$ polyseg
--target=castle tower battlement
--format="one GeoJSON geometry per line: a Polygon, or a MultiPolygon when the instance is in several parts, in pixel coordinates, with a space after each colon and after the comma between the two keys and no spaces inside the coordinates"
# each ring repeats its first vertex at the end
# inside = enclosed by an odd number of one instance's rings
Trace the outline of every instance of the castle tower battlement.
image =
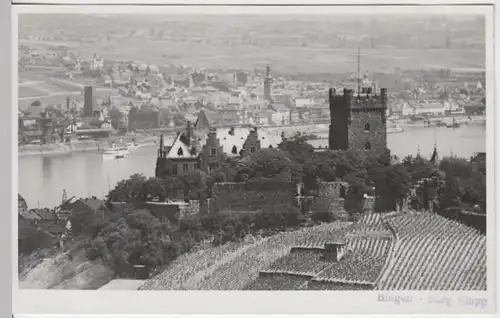
{"type": "Polygon", "coordinates": [[[363,87],[356,94],[353,90],[345,89],[339,94],[333,87],[329,91],[329,98],[331,121],[329,132],[329,148],[335,150],[357,149],[380,154],[387,150],[386,114],[387,104],[387,89],[382,88],[377,95],[371,87],[363,87]]]}

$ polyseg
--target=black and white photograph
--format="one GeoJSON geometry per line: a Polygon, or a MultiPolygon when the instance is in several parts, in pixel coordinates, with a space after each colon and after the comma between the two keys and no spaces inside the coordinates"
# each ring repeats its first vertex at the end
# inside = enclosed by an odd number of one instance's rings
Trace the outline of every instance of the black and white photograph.
{"type": "MultiPolygon", "coordinates": [[[[19,290],[64,290],[127,291],[139,294],[148,291],[268,291],[377,292],[377,302],[393,302],[391,291],[465,292],[491,292],[494,287],[490,241],[492,197],[487,179],[493,171],[487,140],[488,128],[493,125],[492,10],[408,10],[399,12],[353,8],[347,13],[321,9],[264,12],[268,8],[238,13],[205,13],[203,8],[179,14],[159,9],[121,11],[114,9],[30,11],[28,6],[16,14],[15,40],[17,132],[17,282],[19,290]]],[[[475,297],[455,300],[466,307],[482,306],[475,297]]],[[[436,298],[434,302],[450,307],[446,300],[436,298]]]]}

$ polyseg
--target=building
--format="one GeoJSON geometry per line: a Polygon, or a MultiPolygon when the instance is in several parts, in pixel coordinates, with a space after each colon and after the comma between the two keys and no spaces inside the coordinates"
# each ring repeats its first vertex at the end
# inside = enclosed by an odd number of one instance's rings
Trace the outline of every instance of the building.
{"type": "Polygon", "coordinates": [[[18,195],[18,212],[19,214],[26,213],[28,211],[28,207],[26,202],[24,198],[19,194],[18,195]]]}
{"type": "Polygon", "coordinates": [[[47,111],[43,111],[42,105],[38,103],[34,103],[24,112],[27,114],[22,114],[18,119],[18,139],[19,143],[50,143],[58,138],[58,137],[54,132],[53,118],[48,116],[47,111]]]}
{"type": "Polygon", "coordinates": [[[373,87],[362,87],[355,96],[353,89],[344,89],[343,94],[336,94],[336,90],[332,88],[329,92],[329,99],[331,123],[329,129],[329,148],[335,150],[360,149],[378,154],[386,151],[387,147],[386,117],[387,101],[387,89],[384,88],[380,89],[380,96],[373,92],[373,87]]]}
{"type": "Polygon", "coordinates": [[[228,127],[216,128],[212,126],[203,109],[199,114],[194,128],[189,121],[185,131],[179,133],[171,146],[165,146],[161,137],[158,151],[155,177],[174,176],[183,173],[194,171],[200,169],[209,173],[218,167],[218,164],[227,158],[233,158],[242,157],[254,153],[260,149],[269,148],[277,148],[281,140],[281,136],[274,134],[267,130],[259,128],[243,127],[228,127]]]}
{"type": "Polygon", "coordinates": [[[84,89],[84,116],[87,117],[91,117],[94,115],[94,111],[96,107],[96,101],[95,88],[92,86],[85,86],[84,89]]]}

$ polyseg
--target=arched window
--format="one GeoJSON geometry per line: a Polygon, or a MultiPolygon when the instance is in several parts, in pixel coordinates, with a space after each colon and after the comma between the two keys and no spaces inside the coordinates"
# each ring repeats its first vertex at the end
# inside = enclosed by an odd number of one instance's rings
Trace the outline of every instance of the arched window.
{"type": "Polygon", "coordinates": [[[371,150],[371,143],[370,142],[366,142],[365,145],[365,149],[367,150],[371,150]]]}
{"type": "Polygon", "coordinates": [[[237,154],[238,153],[237,150],[236,146],[233,146],[232,151],[233,154],[237,154]]]}
{"type": "Polygon", "coordinates": [[[183,152],[182,148],[179,148],[177,152],[177,153],[179,156],[183,156],[183,152]]]}
{"type": "Polygon", "coordinates": [[[370,131],[370,125],[371,124],[367,123],[365,125],[365,131],[370,131]]]}

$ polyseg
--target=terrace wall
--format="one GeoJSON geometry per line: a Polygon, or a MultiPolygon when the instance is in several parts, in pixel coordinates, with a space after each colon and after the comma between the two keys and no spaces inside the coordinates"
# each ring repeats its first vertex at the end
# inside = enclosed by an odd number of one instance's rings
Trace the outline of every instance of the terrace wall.
{"type": "Polygon", "coordinates": [[[474,228],[478,230],[485,235],[487,226],[486,221],[486,214],[480,214],[466,211],[460,208],[448,208],[443,211],[439,211],[439,214],[446,218],[460,222],[466,225],[474,228]]]}
{"type": "Polygon", "coordinates": [[[295,198],[296,196],[296,185],[292,182],[269,180],[257,180],[244,183],[215,183],[212,188],[212,197],[210,201],[210,213],[243,212],[273,211],[277,209],[282,210],[297,205],[295,198]]]}

